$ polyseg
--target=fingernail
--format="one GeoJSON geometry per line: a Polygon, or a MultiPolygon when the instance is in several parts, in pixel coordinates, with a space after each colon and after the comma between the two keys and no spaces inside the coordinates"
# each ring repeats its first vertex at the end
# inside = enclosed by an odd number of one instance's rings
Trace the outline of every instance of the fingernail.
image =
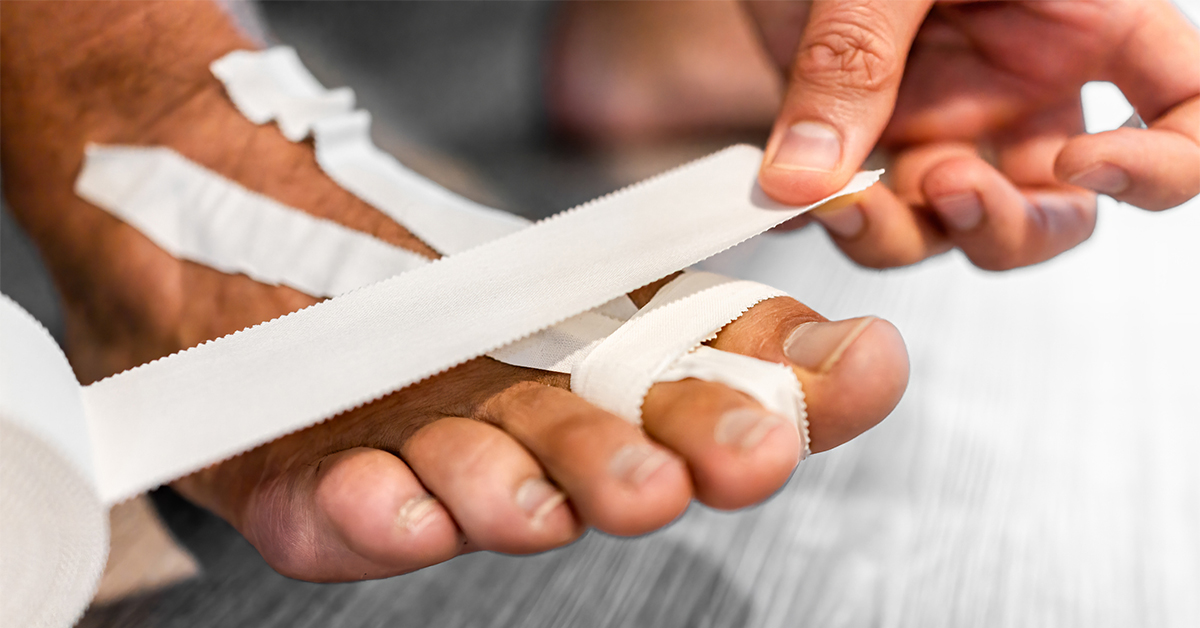
{"type": "Polygon", "coordinates": [[[801,122],[794,124],[785,131],[776,153],[771,162],[771,166],[791,170],[807,170],[830,172],[836,168],[841,158],[841,139],[836,130],[825,124],[813,122],[801,122]]]}
{"type": "Polygon", "coordinates": [[[741,407],[730,410],[724,413],[716,424],[714,436],[718,443],[728,445],[735,445],[743,449],[748,450],[758,445],[770,431],[785,421],[782,417],[756,408],[741,407]]]}
{"type": "Polygon", "coordinates": [[[835,235],[841,238],[853,238],[862,232],[865,222],[864,214],[861,207],[855,202],[840,208],[826,211],[819,211],[813,212],[813,216],[824,226],[835,235]]]}
{"type": "Polygon", "coordinates": [[[1075,175],[1069,180],[1070,184],[1089,189],[1102,194],[1113,195],[1123,192],[1129,187],[1131,182],[1129,175],[1124,169],[1109,163],[1100,163],[1075,175]]]}
{"type": "Polygon", "coordinates": [[[546,516],[559,505],[565,501],[565,495],[551,484],[542,478],[529,478],[516,490],[515,499],[519,507],[529,515],[534,527],[540,527],[546,516]]]}
{"type": "Polygon", "coordinates": [[[438,501],[433,496],[425,495],[409,499],[401,508],[396,519],[397,525],[411,532],[416,532],[431,520],[431,516],[434,512],[438,501]]]}
{"type": "Polygon", "coordinates": [[[623,447],[614,455],[610,463],[610,472],[617,478],[635,486],[641,485],[656,471],[670,460],[669,456],[661,451],[651,446],[643,444],[636,444],[623,447]]]}
{"type": "Polygon", "coordinates": [[[983,217],[983,208],[979,196],[973,191],[936,198],[931,200],[932,206],[948,226],[957,231],[968,231],[979,225],[983,217]]]}
{"type": "Polygon", "coordinates": [[[789,335],[784,345],[784,353],[794,365],[819,373],[827,373],[867,327],[878,318],[869,316],[865,317],[831,322],[811,322],[800,325],[789,335]]]}

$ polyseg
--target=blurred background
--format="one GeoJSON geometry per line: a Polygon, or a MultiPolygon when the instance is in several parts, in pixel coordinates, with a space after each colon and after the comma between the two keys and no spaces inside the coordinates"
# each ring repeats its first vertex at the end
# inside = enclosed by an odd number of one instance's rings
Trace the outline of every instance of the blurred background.
{"type": "MultiPolygon", "coordinates": [[[[905,400],[884,424],[851,444],[807,461],[774,500],[746,511],[725,514],[697,506],[669,529],[631,541],[592,533],[570,547],[533,557],[474,554],[400,578],[341,585],[316,585],[289,580],[273,572],[233,529],[164,488],[150,497],[166,531],[114,525],[114,541],[143,542],[126,566],[139,573],[90,609],[82,626],[743,626],[1200,626],[1200,434],[1198,302],[1200,206],[1152,216],[1105,200],[1093,241],[1050,263],[1002,275],[985,274],[954,253],[907,269],[868,272],[844,260],[819,229],[763,236],[705,263],[709,268],[781,287],[831,318],[877,314],[896,322],[909,344],[914,374],[905,400]]],[[[583,136],[548,109],[547,54],[562,5],[539,2],[269,2],[259,8],[266,39],[296,47],[305,63],[326,86],[350,85],[375,119],[375,142],[421,173],[475,200],[537,219],[737,141],[764,142],[771,113],[747,112],[735,126],[699,135],[639,135],[637,124],[612,124],[610,137],[583,136]]],[[[61,340],[62,322],[55,294],[36,252],[4,209],[0,226],[0,288],[37,317],[61,340]]],[[[1117,127],[1132,111],[1112,85],[1091,84],[1084,91],[1089,131],[1117,127]]],[[[770,95],[771,85],[746,86],[770,95]]]]}

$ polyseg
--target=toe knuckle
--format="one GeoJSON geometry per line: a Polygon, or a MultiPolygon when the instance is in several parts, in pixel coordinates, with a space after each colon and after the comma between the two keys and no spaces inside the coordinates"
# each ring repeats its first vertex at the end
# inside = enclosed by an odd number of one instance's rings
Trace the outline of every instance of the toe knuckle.
{"type": "Polygon", "coordinates": [[[833,16],[812,27],[799,51],[793,73],[798,80],[830,89],[850,89],[868,91],[879,91],[891,86],[897,80],[902,61],[880,17],[870,3],[848,3],[833,16]]]}

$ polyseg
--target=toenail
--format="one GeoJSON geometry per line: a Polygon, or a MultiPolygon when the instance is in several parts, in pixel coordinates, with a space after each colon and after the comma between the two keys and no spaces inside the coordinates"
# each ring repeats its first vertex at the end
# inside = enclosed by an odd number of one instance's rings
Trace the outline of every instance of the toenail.
{"type": "Polygon", "coordinates": [[[853,343],[877,318],[872,316],[830,322],[812,322],[801,324],[789,336],[784,344],[784,353],[792,363],[807,370],[822,374],[829,372],[844,353],[853,343]]]}
{"type": "Polygon", "coordinates": [[[610,472],[618,479],[636,486],[640,486],[656,471],[671,459],[668,455],[654,447],[646,444],[632,444],[621,448],[613,457],[610,463],[610,472]]]}
{"type": "Polygon", "coordinates": [[[535,477],[528,479],[520,485],[516,492],[515,497],[518,506],[530,516],[533,527],[540,527],[547,515],[559,505],[565,501],[565,495],[544,479],[535,477]]]}
{"type": "Polygon", "coordinates": [[[745,407],[740,407],[725,412],[716,424],[714,436],[716,441],[721,444],[732,445],[748,450],[758,445],[769,432],[777,426],[787,422],[781,417],[761,409],[745,407]]]}
{"type": "Polygon", "coordinates": [[[417,532],[432,519],[438,501],[433,496],[426,495],[410,499],[402,506],[395,520],[398,526],[405,529],[409,532],[417,532]]]}

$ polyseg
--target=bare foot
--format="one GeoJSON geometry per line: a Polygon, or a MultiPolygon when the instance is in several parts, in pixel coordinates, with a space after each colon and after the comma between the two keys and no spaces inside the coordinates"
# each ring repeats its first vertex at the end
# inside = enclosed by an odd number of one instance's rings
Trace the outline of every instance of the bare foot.
{"type": "MultiPolygon", "coordinates": [[[[538,552],[572,542],[588,525],[621,536],[650,532],[675,519],[693,498],[719,508],[740,508],[766,499],[787,480],[802,450],[796,427],[723,385],[694,380],[655,385],[646,400],[642,430],[566,391],[566,377],[480,358],[305,431],[295,433],[174,483],[179,492],[230,521],[281,574],[309,580],[332,581],[384,577],[435,564],[465,551],[538,552]]],[[[60,24],[62,5],[3,5],[3,145],[5,193],[48,260],[67,305],[69,354],[81,381],[87,382],[308,305],[315,300],[288,288],[270,286],[173,258],[129,226],[76,197],[71,190],[86,141],[167,146],[257,192],[418,252],[433,253],[403,229],[331,182],[319,169],[309,146],[287,142],[273,126],[256,127],[234,111],[206,63],[235,47],[247,47],[210,5],[142,4],[104,23],[172,35],[134,56],[117,44],[67,59],[52,74],[27,70],[40,47],[76,43],[50,33],[33,42],[10,36],[10,30],[60,24]]],[[[902,394],[908,375],[906,350],[894,326],[873,318],[830,323],[792,298],[766,300],[721,332],[712,346],[794,366],[807,394],[814,451],[826,450],[854,437],[888,415],[902,394]]],[[[113,5],[87,5],[82,11],[113,11],[113,5]]]]}

